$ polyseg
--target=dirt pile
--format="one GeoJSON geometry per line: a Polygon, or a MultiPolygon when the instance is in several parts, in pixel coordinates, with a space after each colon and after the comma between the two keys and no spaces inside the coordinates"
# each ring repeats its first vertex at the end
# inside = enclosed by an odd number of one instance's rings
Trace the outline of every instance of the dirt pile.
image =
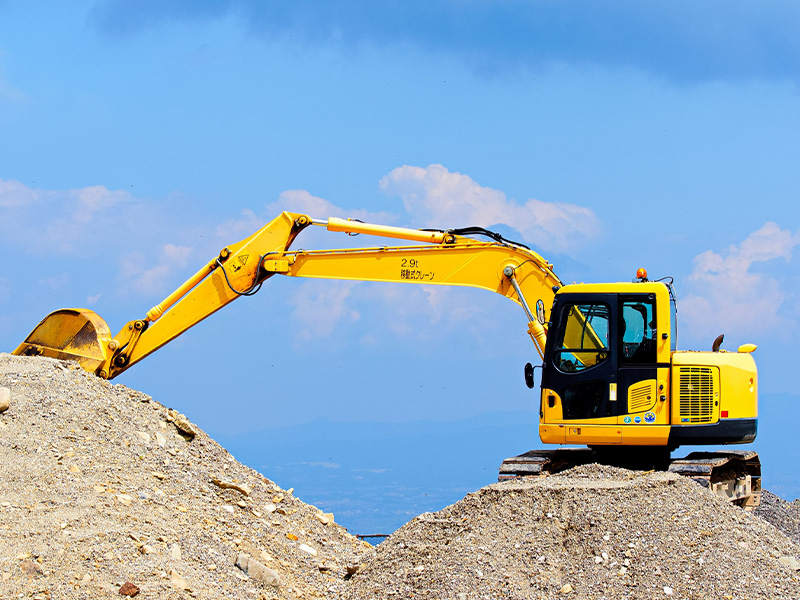
{"type": "Polygon", "coordinates": [[[238,599],[337,597],[348,573],[371,549],[331,521],[332,516],[304,503],[258,473],[236,462],[228,452],[189,422],[143,394],[89,375],[70,363],[0,354],[0,386],[10,390],[10,408],[0,416],[0,598],[69,599],[117,598],[131,593],[141,598],[233,598],[238,599]]]}
{"type": "Polygon", "coordinates": [[[191,422],[139,392],[90,376],[68,362],[0,355],[0,389],[8,388],[9,409],[0,411],[0,599],[190,598],[259,600],[309,598],[435,598],[461,600],[484,598],[706,598],[711,599],[800,598],[800,548],[764,519],[796,536],[800,507],[767,494],[759,516],[728,505],[690,481],[666,473],[640,473],[591,465],[545,479],[498,484],[483,488],[439,512],[420,515],[374,549],[352,537],[322,512],[237,461],[191,422]]]}
{"type": "Polygon", "coordinates": [[[723,502],[693,482],[668,473],[641,473],[589,464],[546,479],[506,482],[483,488],[440,512],[418,516],[381,544],[374,556],[345,592],[350,600],[388,596],[394,598],[534,598],[651,599],[656,598],[711,599],[800,598],[800,548],[761,518],[723,502]]]}
{"type": "Polygon", "coordinates": [[[800,545],[800,499],[789,502],[765,490],[763,493],[760,506],[756,508],[754,512],[759,516],[773,525],[780,530],[796,544],[800,545]]]}

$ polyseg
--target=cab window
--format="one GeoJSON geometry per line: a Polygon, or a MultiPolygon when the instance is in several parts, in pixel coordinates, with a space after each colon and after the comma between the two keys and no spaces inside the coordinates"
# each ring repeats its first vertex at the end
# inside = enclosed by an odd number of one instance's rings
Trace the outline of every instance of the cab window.
{"type": "Polygon", "coordinates": [[[563,372],[576,372],[591,368],[608,359],[609,353],[609,333],[610,311],[607,305],[600,303],[578,303],[566,305],[562,310],[559,331],[559,337],[554,349],[554,365],[563,372]]]}
{"type": "Polygon", "coordinates": [[[639,299],[626,299],[621,302],[620,337],[621,341],[619,359],[621,364],[656,363],[656,338],[657,334],[654,302],[653,298],[646,297],[639,299]]]}

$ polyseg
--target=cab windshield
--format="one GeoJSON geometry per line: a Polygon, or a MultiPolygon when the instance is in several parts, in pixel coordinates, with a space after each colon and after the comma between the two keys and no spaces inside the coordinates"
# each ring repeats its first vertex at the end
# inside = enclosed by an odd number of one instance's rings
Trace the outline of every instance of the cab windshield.
{"type": "Polygon", "coordinates": [[[590,368],[608,359],[609,355],[609,332],[610,312],[608,306],[602,303],[577,303],[565,306],[561,313],[562,317],[559,329],[557,341],[554,350],[554,362],[556,367],[563,372],[576,372],[590,368]]]}

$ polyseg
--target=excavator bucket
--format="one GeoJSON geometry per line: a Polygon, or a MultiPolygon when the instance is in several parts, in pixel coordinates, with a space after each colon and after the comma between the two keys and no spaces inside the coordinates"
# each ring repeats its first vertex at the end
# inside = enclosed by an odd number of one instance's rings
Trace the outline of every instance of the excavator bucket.
{"type": "Polygon", "coordinates": [[[108,343],[112,338],[108,325],[101,317],[91,310],[83,309],[60,309],[46,316],[13,353],[17,355],[37,355],[60,359],[77,361],[84,370],[95,374],[105,362],[109,354],[108,343]]]}

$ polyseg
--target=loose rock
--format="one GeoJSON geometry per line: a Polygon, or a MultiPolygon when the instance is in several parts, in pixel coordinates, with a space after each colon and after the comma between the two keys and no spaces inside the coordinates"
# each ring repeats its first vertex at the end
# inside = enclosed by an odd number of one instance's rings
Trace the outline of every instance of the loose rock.
{"type": "Polygon", "coordinates": [[[118,593],[123,596],[134,597],[140,592],[140,589],[134,584],[130,582],[126,582],[119,588],[118,593]]]}
{"type": "Polygon", "coordinates": [[[10,389],[4,387],[0,387],[0,413],[6,412],[10,407],[10,400],[11,398],[10,389]]]}
{"type": "Polygon", "coordinates": [[[235,565],[241,569],[246,574],[250,577],[272,587],[280,587],[280,577],[277,572],[262,564],[245,553],[240,553],[237,557],[235,565]]]}

